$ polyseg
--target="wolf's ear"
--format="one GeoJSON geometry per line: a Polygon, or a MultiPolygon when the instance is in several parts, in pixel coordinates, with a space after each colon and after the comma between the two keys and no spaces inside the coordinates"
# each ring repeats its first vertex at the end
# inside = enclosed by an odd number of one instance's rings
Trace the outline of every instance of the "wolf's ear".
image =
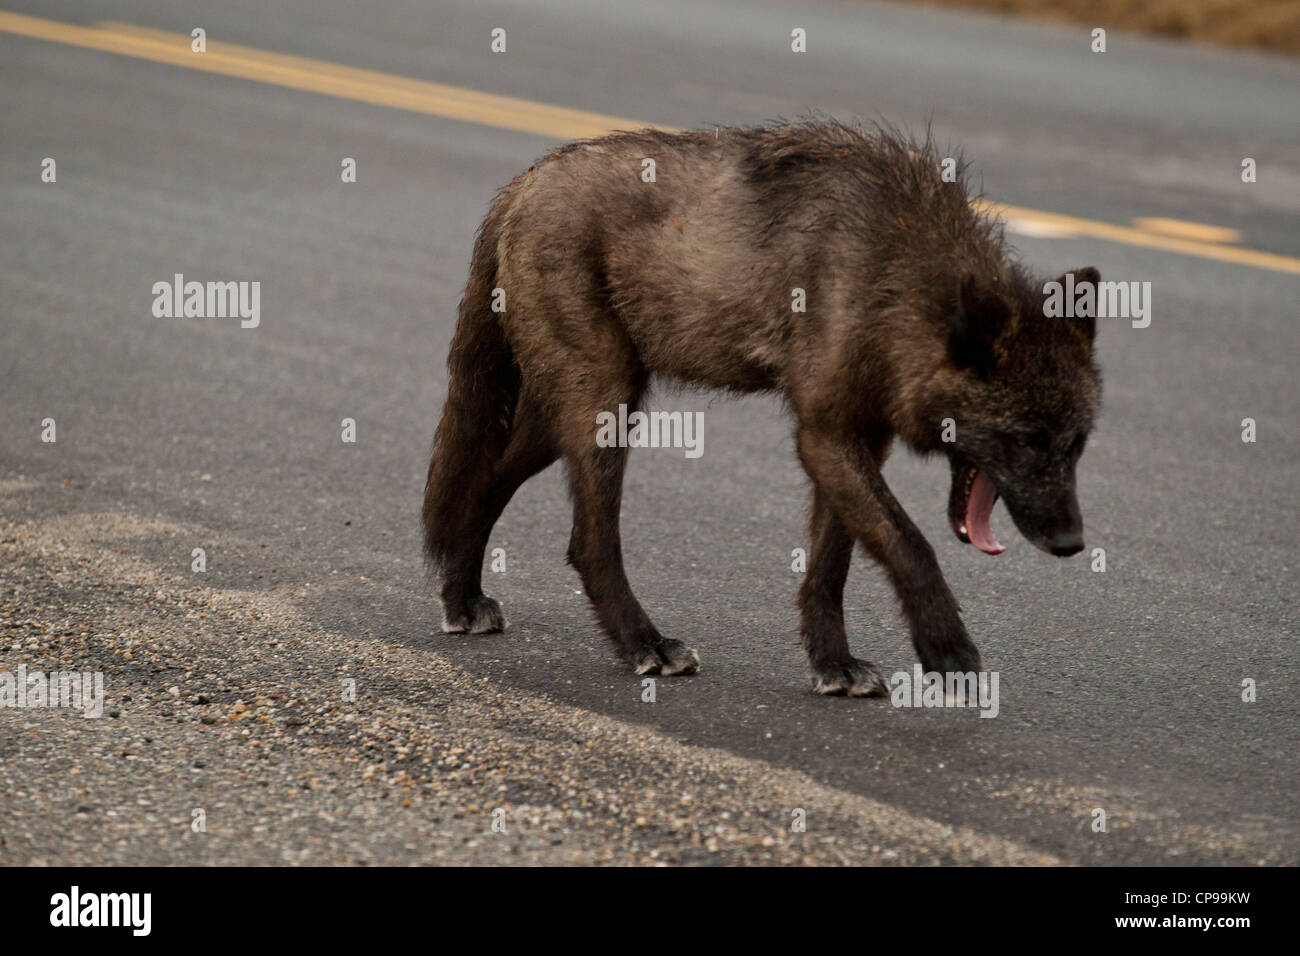
{"type": "Polygon", "coordinates": [[[995,364],[994,344],[1011,319],[1010,308],[1005,299],[981,279],[973,274],[964,274],[959,281],[955,308],[950,312],[948,350],[952,361],[960,367],[972,368],[983,373],[991,371],[995,364]]]}
{"type": "MultiPolygon", "coordinates": [[[[1101,280],[1099,270],[1090,266],[1073,270],[1073,287],[1077,289],[1084,284],[1092,285],[1094,292],[1093,301],[1094,307],[1089,314],[1085,315],[1076,314],[1070,319],[1076,327],[1082,331],[1090,345],[1095,337],[1096,329],[1096,301],[1097,287],[1101,280]]],[[[1060,287],[1064,288],[1068,273],[1059,277],[1056,281],[1060,287]]]]}

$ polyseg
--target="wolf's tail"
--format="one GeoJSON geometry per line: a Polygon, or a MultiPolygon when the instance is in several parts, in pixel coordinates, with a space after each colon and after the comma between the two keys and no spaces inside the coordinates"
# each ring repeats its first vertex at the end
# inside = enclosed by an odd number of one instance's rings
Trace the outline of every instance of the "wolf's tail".
{"type": "Polygon", "coordinates": [[[448,394],[435,435],[422,510],[427,554],[436,567],[444,567],[470,518],[489,488],[495,466],[506,450],[520,385],[520,373],[496,312],[491,307],[498,270],[497,251],[502,203],[498,203],[485,220],[475,244],[468,285],[460,303],[458,323],[450,346],[448,394]]]}

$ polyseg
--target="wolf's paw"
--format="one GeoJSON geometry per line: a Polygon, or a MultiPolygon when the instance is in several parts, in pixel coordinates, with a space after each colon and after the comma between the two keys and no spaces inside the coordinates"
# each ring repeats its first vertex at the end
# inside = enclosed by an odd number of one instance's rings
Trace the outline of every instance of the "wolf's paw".
{"type": "Polygon", "coordinates": [[[655,645],[638,653],[633,662],[635,673],[639,675],[658,674],[662,676],[693,674],[699,669],[699,659],[697,653],[679,640],[665,638],[655,645]]]}
{"type": "Polygon", "coordinates": [[[940,674],[978,672],[983,669],[980,654],[972,643],[935,652],[924,653],[920,655],[922,667],[926,673],[935,672],[940,674]]]}
{"type": "Polygon", "coordinates": [[[493,599],[484,595],[479,595],[467,601],[466,610],[459,612],[450,612],[444,603],[444,615],[442,625],[443,633],[462,633],[483,634],[503,631],[506,624],[500,604],[493,599]]]}
{"type": "Polygon", "coordinates": [[[861,697],[875,697],[886,696],[889,692],[887,681],[871,663],[850,657],[847,662],[823,665],[814,668],[813,676],[816,693],[827,695],[839,695],[861,697]]]}

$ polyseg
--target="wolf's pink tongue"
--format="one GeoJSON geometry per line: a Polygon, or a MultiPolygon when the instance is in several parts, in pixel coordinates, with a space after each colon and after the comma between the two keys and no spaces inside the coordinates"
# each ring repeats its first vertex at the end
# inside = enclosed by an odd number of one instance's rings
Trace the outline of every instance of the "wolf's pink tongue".
{"type": "Polygon", "coordinates": [[[981,472],[977,472],[968,501],[966,515],[966,528],[971,542],[982,551],[992,554],[1002,553],[1005,549],[998,541],[990,526],[990,517],[997,495],[996,486],[981,472]]]}

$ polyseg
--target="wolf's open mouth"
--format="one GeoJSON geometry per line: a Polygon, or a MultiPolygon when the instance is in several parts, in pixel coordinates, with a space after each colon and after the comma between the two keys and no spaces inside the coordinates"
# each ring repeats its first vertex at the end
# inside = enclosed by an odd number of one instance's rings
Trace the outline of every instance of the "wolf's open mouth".
{"type": "Polygon", "coordinates": [[[954,529],[961,540],[971,543],[986,554],[1001,554],[1005,549],[998,541],[990,526],[990,519],[993,507],[998,497],[998,492],[992,481],[975,466],[966,465],[956,477],[956,490],[959,494],[957,501],[958,506],[953,512],[954,529]]]}

